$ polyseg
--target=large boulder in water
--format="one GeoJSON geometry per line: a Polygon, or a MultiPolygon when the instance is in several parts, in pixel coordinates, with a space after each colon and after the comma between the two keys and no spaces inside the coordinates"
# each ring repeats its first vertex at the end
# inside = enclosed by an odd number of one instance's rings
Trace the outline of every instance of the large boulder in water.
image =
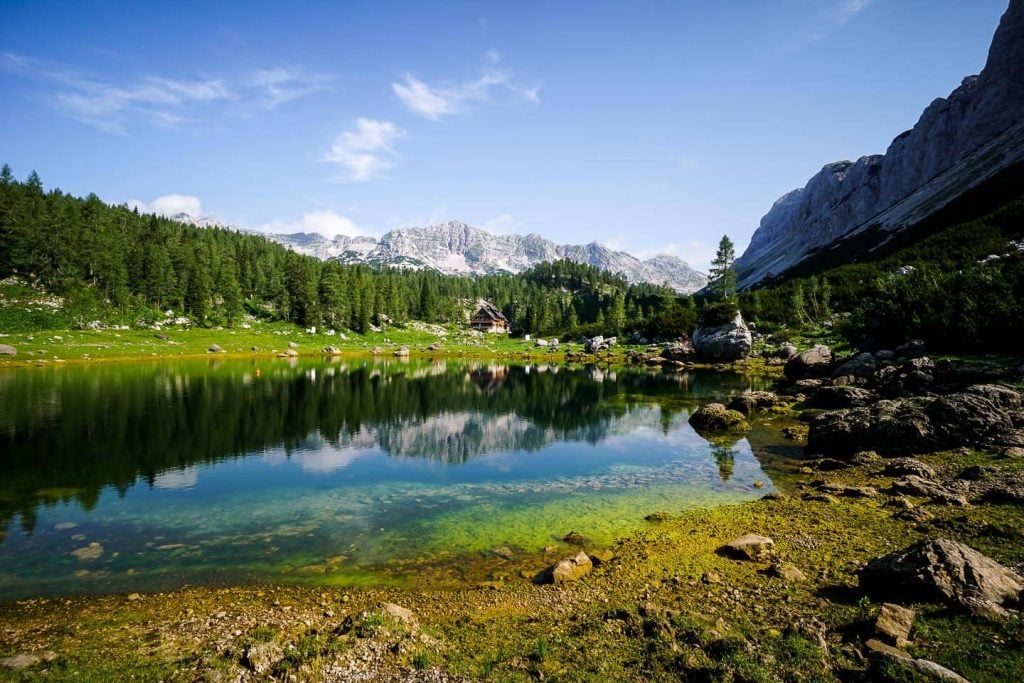
{"type": "Polygon", "coordinates": [[[824,345],[817,345],[811,349],[798,354],[789,359],[785,365],[784,372],[787,379],[794,381],[810,378],[825,377],[829,375],[832,361],[832,353],[829,347],[824,345]]]}
{"type": "Polygon", "coordinates": [[[693,336],[693,345],[697,356],[702,360],[710,362],[732,362],[746,357],[752,349],[752,334],[738,311],[733,319],[719,325],[698,327],[693,336]]]}
{"type": "Polygon", "coordinates": [[[731,433],[747,431],[750,427],[743,414],[735,410],[727,409],[724,405],[717,403],[712,403],[701,407],[690,416],[689,422],[698,433],[731,433]]]}
{"type": "Polygon", "coordinates": [[[964,607],[976,614],[984,616],[1006,616],[1004,601],[1017,599],[1024,589],[1024,578],[992,559],[964,544],[946,539],[923,539],[903,549],[873,560],[860,572],[860,585],[870,594],[880,597],[944,602],[964,607]]]}

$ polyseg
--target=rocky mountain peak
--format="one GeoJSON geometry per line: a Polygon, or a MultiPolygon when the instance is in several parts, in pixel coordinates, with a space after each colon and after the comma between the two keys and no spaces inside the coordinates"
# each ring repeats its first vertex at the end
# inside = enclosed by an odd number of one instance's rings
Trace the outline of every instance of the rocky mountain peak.
{"type": "Polygon", "coordinates": [[[302,233],[268,236],[297,251],[324,259],[333,258],[343,262],[418,269],[425,268],[452,275],[474,275],[521,272],[539,263],[565,258],[624,275],[630,283],[665,284],[682,293],[695,292],[706,284],[708,278],[675,256],[662,255],[646,260],[604,246],[595,241],[584,245],[559,245],[534,233],[524,235],[494,234],[461,221],[453,220],[430,226],[393,229],[378,239],[368,237],[354,238],[340,236],[333,239],[302,233]]]}
{"type": "Polygon", "coordinates": [[[947,97],[934,99],[925,109],[914,127],[894,138],[884,155],[867,155],[854,162],[844,161],[827,164],[802,188],[783,195],[763,218],[746,251],[736,262],[741,287],[749,287],[769,276],[781,274],[821,249],[868,230],[878,230],[880,244],[896,232],[918,222],[996,174],[1024,160],[1024,62],[1024,0],[1011,0],[994,36],[986,65],[979,76],[968,76],[947,97]]]}

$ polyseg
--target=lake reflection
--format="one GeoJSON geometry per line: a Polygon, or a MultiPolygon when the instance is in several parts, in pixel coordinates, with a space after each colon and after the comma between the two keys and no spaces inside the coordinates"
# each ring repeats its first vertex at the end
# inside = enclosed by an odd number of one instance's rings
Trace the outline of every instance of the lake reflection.
{"type": "Polygon", "coordinates": [[[527,554],[551,544],[553,536],[576,530],[601,545],[640,525],[645,513],[751,499],[772,487],[745,440],[712,446],[687,425],[688,413],[703,401],[751,388],[750,379],[723,373],[670,373],[474,363],[277,362],[261,359],[27,369],[0,373],[0,529],[0,596],[171,588],[187,583],[282,581],[337,583],[401,580],[401,562],[463,555],[502,545],[527,554]]]}

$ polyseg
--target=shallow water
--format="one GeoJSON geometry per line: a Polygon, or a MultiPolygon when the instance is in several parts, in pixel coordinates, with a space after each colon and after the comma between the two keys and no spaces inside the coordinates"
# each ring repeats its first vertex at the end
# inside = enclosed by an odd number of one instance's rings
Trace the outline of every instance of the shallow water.
{"type": "Polygon", "coordinates": [[[184,585],[261,582],[430,584],[421,567],[463,562],[503,546],[522,556],[538,552],[572,529],[585,535],[590,545],[601,546],[642,525],[644,515],[757,498],[773,487],[745,439],[715,446],[693,432],[686,418],[700,403],[761,386],[749,377],[716,372],[607,371],[559,366],[429,361],[399,362],[215,360],[14,370],[0,374],[0,599],[45,594],[169,589],[184,585]]]}

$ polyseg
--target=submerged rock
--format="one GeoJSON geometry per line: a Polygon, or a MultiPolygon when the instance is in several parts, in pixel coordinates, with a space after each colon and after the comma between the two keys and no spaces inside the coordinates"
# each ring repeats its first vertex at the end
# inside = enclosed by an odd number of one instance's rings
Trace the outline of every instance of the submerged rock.
{"type": "Polygon", "coordinates": [[[1008,599],[1016,599],[1024,588],[1024,578],[997,562],[964,544],[946,539],[924,539],[903,549],[871,561],[860,573],[860,584],[869,594],[909,600],[917,599],[955,604],[983,616],[1005,616],[1008,611],[1001,605],[1008,599]]]}
{"type": "Polygon", "coordinates": [[[97,559],[104,554],[104,547],[99,543],[93,542],[88,545],[70,552],[70,554],[79,560],[85,562],[97,559]]]}
{"type": "Polygon", "coordinates": [[[583,546],[588,540],[581,534],[575,531],[571,531],[562,538],[562,541],[571,545],[583,546]]]}

